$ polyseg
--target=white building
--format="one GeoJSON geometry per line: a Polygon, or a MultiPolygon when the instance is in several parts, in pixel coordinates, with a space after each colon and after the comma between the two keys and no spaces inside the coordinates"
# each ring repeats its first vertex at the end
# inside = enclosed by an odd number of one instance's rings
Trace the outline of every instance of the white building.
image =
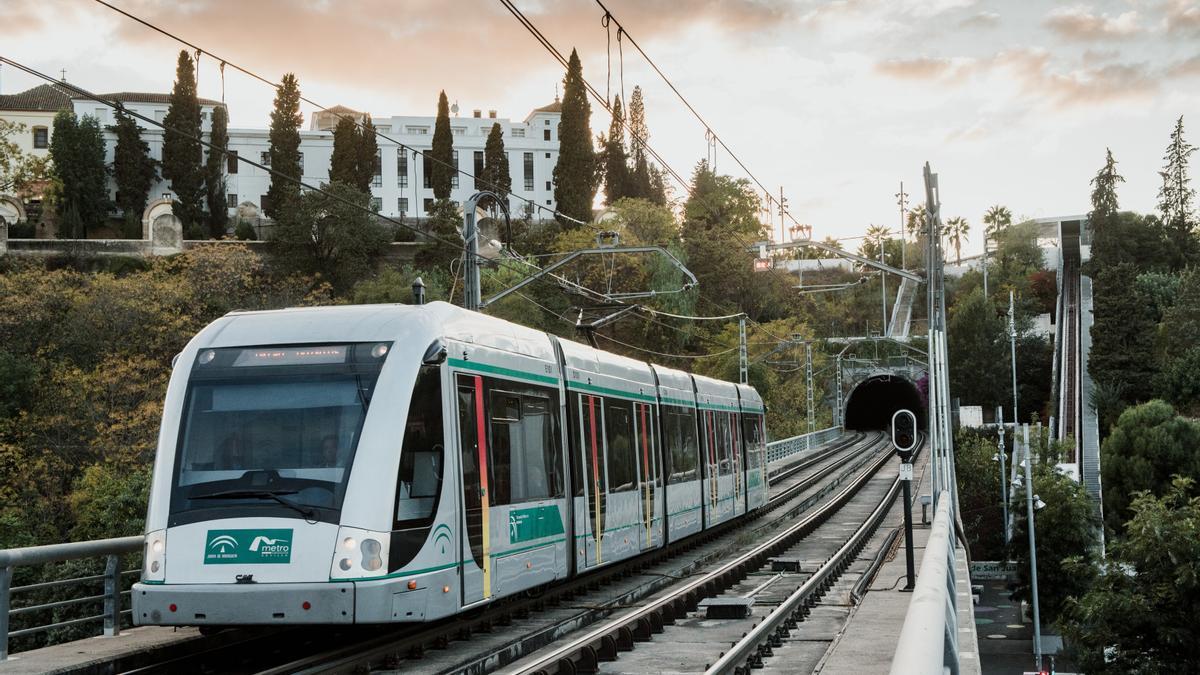
{"type": "Polygon", "coordinates": [[[47,155],[53,131],[53,119],[58,110],[71,107],[71,94],[63,88],[55,84],[45,84],[14,94],[0,95],[0,117],[10,122],[25,125],[24,133],[14,135],[7,140],[14,143],[22,153],[43,157],[47,155]]]}
{"type": "MultiPolygon", "coordinates": [[[[552,175],[558,156],[561,103],[557,101],[529,113],[520,123],[476,110],[471,117],[451,117],[455,164],[470,175],[481,174],[485,144],[493,124],[500,124],[508,154],[513,193],[546,208],[530,214],[533,219],[550,220],[554,206],[552,175]]],[[[430,182],[430,159],[425,155],[432,147],[434,116],[395,116],[374,118],[379,148],[379,172],[372,184],[372,204],[380,214],[395,218],[424,218],[434,199],[430,182]]],[[[229,129],[226,187],[231,229],[235,226],[238,206],[252,205],[260,214],[271,183],[271,175],[265,170],[238,160],[239,156],[269,167],[269,129],[229,129]]],[[[313,114],[309,129],[300,131],[302,180],[316,186],[327,182],[333,146],[333,133],[339,114],[361,118],[363,114],[340,106],[313,114]]],[[[99,95],[102,99],[120,101],[127,109],[161,123],[170,104],[168,94],[119,92],[99,95]]],[[[112,109],[90,100],[77,98],[70,102],[77,115],[94,115],[104,129],[115,122],[112,109]]],[[[139,121],[152,158],[161,161],[163,130],[139,121]]],[[[451,200],[461,203],[477,191],[474,181],[460,174],[453,177],[451,200]]],[[[213,108],[224,103],[200,98],[202,134],[210,133],[213,108]]],[[[151,189],[151,199],[171,194],[170,185],[160,178],[151,189]]],[[[530,205],[513,197],[510,205],[514,218],[526,214],[530,205]]],[[[116,136],[106,129],[106,163],[113,160],[116,136]]],[[[115,195],[115,183],[110,181],[110,188],[115,195]]]]}

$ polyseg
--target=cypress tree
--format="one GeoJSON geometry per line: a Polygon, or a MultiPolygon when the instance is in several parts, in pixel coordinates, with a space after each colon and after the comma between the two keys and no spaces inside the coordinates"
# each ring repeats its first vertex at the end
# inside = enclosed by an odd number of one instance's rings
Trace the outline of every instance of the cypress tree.
{"type": "Polygon", "coordinates": [[[439,96],[435,126],[432,142],[431,159],[431,184],[436,199],[448,199],[451,193],[452,179],[456,172],[453,166],[453,146],[452,133],[450,128],[448,100],[443,90],[439,96]]]}
{"type": "Polygon", "coordinates": [[[632,162],[632,169],[630,177],[630,196],[646,199],[650,199],[653,192],[651,173],[644,146],[648,139],[648,129],[646,124],[643,95],[640,86],[635,86],[630,99],[629,112],[629,125],[631,134],[630,143],[630,154],[632,162]]]}
{"type": "Polygon", "coordinates": [[[1110,149],[1106,149],[1106,159],[1105,164],[1091,181],[1093,188],[1091,195],[1092,209],[1089,213],[1089,225],[1093,234],[1093,263],[1097,266],[1107,265],[1121,257],[1119,253],[1124,245],[1119,230],[1119,204],[1115,187],[1125,179],[1116,172],[1116,163],[1110,149]]]}
{"type": "Polygon", "coordinates": [[[277,219],[297,203],[300,192],[297,180],[301,179],[299,126],[304,122],[299,109],[300,91],[295,74],[289,73],[284,76],[274,101],[269,134],[271,168],[285,177],[273,175],[268,192],[268,207],[265,211],[267,216],[277,219]]]}
{"type": "Polygon", "coordinates": [[[109,204],[106,182],[105,146],[97,119],[88,115],[78,118],[72,111],[62,110],[57,113],[53,121],[54,132],[49,153],[59,180],[56,190],[57,212],[60,218],[58,236],[64,238],[85,238],[89,228],[103,224],[109,204]]]}
{"type": "Polygon", "coordinates": [[[505,149],[501,127],[498,123],[494,123],[490,131],[485,145],[484,158],[485,163],[483,172],[481,176],[481,188],[495,192],[505,198],[511,191],[511,178],[507,153],[505,149]]]}
{"type": "Polygon", "coordinates": [[[333,148],[330,160],[329,178],[331,182],[336,182],[357,187],[359,178],[358,165],[358,155],[359,137],[358,126],[352,117],[347,116],[340,119],[333,132],[333,148]]]}
{"type": "Polygon", "coordinates": [[[1164,157],[1165,167],[1160,173],[1163,182],[1158,194],[1159,202],[1158,207],[1172,248],[1173,268],[1180,269],[1195,257],[1197,245],[1194,235],[1195,223],[1193,209],[1195,190],[1191,188],[1188,173],[1188,161],[1195,148],[1184,139],[1183,132],[1183,120],[1182,115],[1177,121],[1164,157]]]}
{"type": "Polygon", "coordinates": [[[624,138],[624,120],[620,97],[617,96],[612,107],[613,114],[609,132],[603,151],[604,156],[605,204],[610,206],[623,197],[634,196],[630,188],[629,170],[627,165],[624,138]]]}
{"type": "Polygon", "coordinates": [[[150,191],[157,174],[157,162],[150,157],[149,146],[141,136],[140,129],[134,119],[121,108],[115,111],[115,123],[110,129],[116,136],[112,172],[116,184],[117,196],[116,204],[124,213],[124,235],[131,238],[141,238],[141,219],[147,204],[150,191]]]}
{"type": "MultiPolygon", "coordinates": [[[[593,202],[596,190],[596,160],[589,123],[590,109],[583,79],[581,62],[576,51],[572,49],[564,84],[561,118],[559,129],[560,152],[553,174],[555,183],[554,196],[558,211],[564,215],[585,222],[591,221],[593,202]]],[[[564,226],[576,226],[570,221],[559,218],[564,226]]]]}
{"type": "Polygon", "coordinates": [[[379,149],[376,133],[376,128],[368,114],[359,133],[357,149],[357,169],[358,179],[354,184],[356,188],[367,195],[371,195],[371,187],[374,176],[378,175],[379,149]]]}
{"type": "Polygon", "coordinates": [[[205,194],[202,147],[199,141],[201,120],[193,62],[187,51],[181,50],[177,62],[177,73],[168,108],[163,123],[166,128],[162,152],[163,177],[170,182],[175,196],[174,213],[182,222],[185,232],[203,222],[205,194]]]}
{"type": "Polygon", "coordinates": [[[217,105],[213,111],[210,139],[211,146],[206,163],[205,180],[207,199],[209,234],[214,238],[225,237],[228,218],[228,205],[226,199],[226,180],[225,176],[228,144],[228,114],[224,105],[217,105]]]}
{"type": "Polygon", "coordinates": [[[1089,356],[1089,371],[1097,382],[1124,384],[1123,396],[1128,402],[1145,401],[1153,396],[1152,383],[1156,360],[1153,347],[1156,327],[1147,307],[1135,292],[1138,269],[1133,263],[1123,262],[1102,268],[1095,280],[1094,322],[1090,329],[1092,344],[1089,356]]]}

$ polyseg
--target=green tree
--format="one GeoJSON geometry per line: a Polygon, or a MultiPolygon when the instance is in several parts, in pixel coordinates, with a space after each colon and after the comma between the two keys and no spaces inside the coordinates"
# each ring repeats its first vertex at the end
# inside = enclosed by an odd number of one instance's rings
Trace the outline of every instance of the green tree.
{"type": "Polygon", "coordinates": [[[280,175],[273,174],[268,192],[268,205],[264,210],[266,215],[278,221],[286,215],[288,209],[299,205],[300,188],[298,182],[302,177],[299,128],[303,121],[303,116],[300,112],[300,90],[295,74],[289,73],[284,75],[274,100],[269,132],[270,150],[270,167],[280,175]]]}
{"type": "Polygon", "coordinates": [[[1155,384],[1158,394],[1170,402],[1186,414],[1194,416],[1200,415],[1200,347],[1194,346],[1183,351],[1166,363],[1159,374],[1155,384]]]}
{"type": "Polygon", "coordinates": [[[506,198],[511,191],[511,180],[508,157],[505,148],[502,131],[499,123],[494,123],[487,138],[484,153],[484,170],[477,182],[476,188],[492,191],[506,198]]]}
{"type": "Polygon", "coordinates": [[[460,208],[450,199],[440,199],[434,201],[427,215],[426,229],[430,237],[426,244],[416,255],[415,262],[418,268],[444,270],[448,268],[452,261],[460,259],[463,254],[462,238],[459,231],[463,223],[463,218],[460,208]]]}
{"type": "Polygon", "coordinates": [[[967,238],[970,227],[966,219],[962,217],[952,217],[946,223],[946,228],[945,235],[948,241],[955,251],[956,257],[956,265],[961,265],[961,250],[962,244],[967,238]]]}
{"type": "MultiPolygon", "coordinates": [[[[1071,596],[1080,596],[1090,587],[1091,575],[1086,573],[1095,557],[1098,529],[1101,525],[1085,487],[1057,470],[1052,458],[1044,457],[1034,464],[1032,472],[1035,494],[1046,506],[1035,511],[1035,518],[1040,612],[1042,621],[1052,623],[1057,621],[1071,596]]],[[[1018,574],[1018,581],[1013,593],[1013,599],[1031,601],[1030,564],[1026,494],[1023,488],[1011,490],[1010,513],[1014,515],[1011,547],[1018,574]]]]}
{"type": "Polygon", "coordinates": [[[978,430],[961,428],[956,435],[954,452],[955,474],[957,481],[959,508],[964,532],[968,541],[972,558],[978,560],[1003,560],[1006,556],[999,462],[992,460],[998,450],[997,439],[990,434],[985,434],[978,430]]]}
{"type": "Polygon", "coordinates": [[[1200,423],[1179,416],[1167,402],[1155,400],[1125,410],[1101,448],[1102,477],[1105,519],[1111,530],[1119,532],[1123,523],[1131,516],[1130,502],[1134,494],[1146,490],[1158,496],[1165,494],[1175,474],[1200,480],[1200,455],[1195,451],[1200,445],[1200,423]]]}
{"type": "Polygon", "coordinates": [[[358,159],[358,149],[360,136],[357,122],[351,116],[345,116],[340,118],[333,132],[333,149],[331,154],[329,174],[330,182],[339,182],[347,185],[351,185],[365,192],[359,184],[358,159]]]}
{"type": "Polygon", "coordinates": [[[958,299],[951,308],[947,332],[950,369],[950,387],[955,396],[970,404],[981,405],[988,410],[1011,401],[1009,341],[1006,322],[989,299],[984,297],[981,289],[977,289],[958,299]]]}
{"type": "Polygon", "coordinates": [[[116,205],[124,214],[124,235],[130,238],[142,238],[141,220],[148,201],[150,190],[157,176],[157,162],[150,157],[148,143],[142,139],[140,129],[135,120],[122,109],[118,109],[115,114],[115,124],[110,129],[116,136],[112,173],[115,179],[117,196],[116,205]]]}
{"type": "Polygon", "coordinates": [[[997,234],[1012,224],[1012,213],[1007,207],[997,204],[989,208],[981,220],[985,225],[985,239],[994,239],[997,234]]]}
{"type": "Polygon", "coordinates": [[[1200,661],[1200,622],[1196,621],[1195,610],[1200,604],[1200,498],[1194,496],[1194,481],[1177,478],[1161,498],[1148,493],[1136,494],[1130,509],[1133,517],[1123,526],[1124,537],[1109,547],[1107,564],[1100,568],[1088,590],[1071,603],[1063,623],[1064,635],[1077,652],[1075,661],[1080,671],[1099,675],[1175,673],[1192,672],[1200,661]]]}
{"type": "Polygon", "coordinates": [[[1196,148],[1184,139],[1183,119],[1181,115],[1173,129],[1164,159],[1165,165],[1160,174],[1162,182],[1158,195],[1158,208],[1173,251],[1172,266],[1176,269],[1181,269],[1196,259],[1198,244],[1195,234],[1194,202],[1196,193],[1190,184],[1188,173],[1189,158],[1196,148]]]}
{"type": "Polygon", "coordinates": [[[431,152],[431,183],[435,198],[439,200],[445,200],[450,198],[453,179],[457,172],[454,162],[452,131],[450,127],[448,102],[445,91],[440,91],[431,152]]]}
{"type": "Polygon", "coordinates": [[[355,284],[351,292],[352,301],[356,304],[399,303],[409,304],[413,302],[412,284],[419,277],[425,286],[425,302],[449,300],[448,290],[452,282],[444,270],[419,269],[407,264],[398,270],[390,266],[383,269],[374,277],[362,280],[355,284]]]}
{"type": "Polygon", "coordinates": [[[1145,304],[1140,301],[1135,289],[1137,270],[1131,263],[1102,268],[1095,281],[1094,321],[1090,330],[1092,341],[1088,369],[1096,381],[1121,382],[1126,386],[1127,401],[1145,401],[1152,395],[1152,380],[1155,370],[1154,346],[1155,325],[1145,304]]]}
{"type": "Polygon", "coordinates": [[[323,186],[328,194],[312,191],[300,195],[296,208],[285,212],[277,222],[273,237],[274,249],[278,265],[282,268],[306,274],[316,274],[329,281],[335,289],[346,290],[367,274],[389,240],[386,231],[367,209],[369,197],[350,186],[339,182],[323,186]]]}
{"type": "Polygon", "coordinates": [[[381,175],[382,170],[380,153],[377,136],[377,130],[370,116],[366,115],[358,136],[357,151],[357,180],[352,184],[361,192],[370,195],[375,176],[381,175]]]}
{"type": "Polygon", "coordinates": [[[209,149],[205,171],[205,183],[207,194],[208,220],[208,235],[214,238],[225,237],[228,220],[228,207],[226,195],[226,181],[225,174],[228,155],[227,151],[229,139],[228,132],[228,114],[224,105],[216,105],[213,111],[211,123],[210,144],[215,147],[209,149]]]}
{"type": "Polygon", "coordinates": [[[613,112],[612,121],[607,138],[602,141],[603,150],[602,154],[604,177],[605,204],[610,206],[623,197],[631,196],[629,168],[627,163],[624,138],[624,119],[620,96],[615,98],[612,108],[613,112]]]}
{"type": "Polygon", "coordinates": [[[203,155],[201,143],[201,121],[193,61],[187,50],[181,50],[178,56],[176,78],[163,124],[166,128],[162,151],[162,171],[164,179],[170,181],[175,200],[173,212],[181,221],[185,231],[193,233],[204,225],[205,174],[202,168],[203,155]]]}
{"type": "MultiPolygon", "coordinates": [[[[559,135],[560,151],[554,171],[554,196],[558,210],[561,214],[585,223],[592,219],[592,206],[597,186],[596,177],[596,160],[589,123],[590,109],[582,73],[582,66],[577,52],[573,48],[564,80],[564,90],[559,135]]],[[[576,223],[560,217],[560,223],[565,227],[577,227],[576,223]]]]}
{"type": "Polygon", "coordinates": [[[98,121],[87,114],[78,120],[72,111],[64,110],[56,114],[53,124],[53,135],[49,151],[59,182],[55,199],[59,209],[60,220],[59,236],[69,238],[85,238],[89,228],[98,227],[104,222],[109,203],[106,181],[105,147],[98,121]]]}

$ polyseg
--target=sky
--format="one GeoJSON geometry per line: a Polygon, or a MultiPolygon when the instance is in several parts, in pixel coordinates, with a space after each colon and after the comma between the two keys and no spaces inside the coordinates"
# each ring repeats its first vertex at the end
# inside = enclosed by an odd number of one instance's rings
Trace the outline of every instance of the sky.
{"type": "MultiPolygon", "coordinates": [[[[1126,180],[1119,193],[1123,209],[1153,212],[1168,135],[1181,115],[1188,130],[1200,123],[1200,3],[1183,0],[1123,0],[1095,2],[952,0],[606,0],[604,5],[771,193],[782,189],[794,218],[813,227],[814,238],[859,236],[872,224],[897,227],[900,181],[913,204],[923,199],[922,168],[927,161],[938,175],[944,217],[964,216],[972,227],[963,255],[981,250],[982,215],[991,204],[1004,204],[1018,217],[1068,216],[1089,210],[1090,181],[1110,147],[1126,180]]],[[[294,71],[306,96],[326,106],[341,104],[379,116],[433,114],[442,88],[465,116],[477,107],[516,120],[553,100],[564,70],[497,0],[109,0],[113,4],[270,79],[294,71]]],[[[179,44],[91,0],[2,0],[0,54],[96,91],[170,91],[179,44]]],[[[704,128],[630,44],[602,25],[603,9],[593,0],[512,0],[563,53],[578,48],[587,78],[602,93],[644,89],[651,144],[677,172],[687,177],[708,152],[704,128]]],[[[266,128],[274,91],[227,67],[223,84],[216,61],[205,57],[200,63],[200,96],[227,101],[233,127],[266,128]]],[[[41,82],[7,67],[0,72],[0,93],[17,92],[41,82]]],[[[739,177],[746,175],[727,154],[717,152],[716,170],[739,177]]],[[[592,133],[608,130],[609,116],[593,102],[592,133]]]]}

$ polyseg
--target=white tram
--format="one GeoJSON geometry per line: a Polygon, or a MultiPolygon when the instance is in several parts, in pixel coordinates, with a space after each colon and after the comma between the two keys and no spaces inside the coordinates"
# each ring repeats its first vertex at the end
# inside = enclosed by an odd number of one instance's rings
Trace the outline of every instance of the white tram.
{"type": "Polygon", "coordinates": [[[433,620],[658,548],[755,509],[767,502],[765,408],[755,389],[632,360],[441,302],[421,306],[385,305],[308,308],[229,314],[203,329],[178,356],[166,396],[147,518],[144,569],[133,591],[133,617],[138,625],[198,625],[415,622],[433,620]]]}

